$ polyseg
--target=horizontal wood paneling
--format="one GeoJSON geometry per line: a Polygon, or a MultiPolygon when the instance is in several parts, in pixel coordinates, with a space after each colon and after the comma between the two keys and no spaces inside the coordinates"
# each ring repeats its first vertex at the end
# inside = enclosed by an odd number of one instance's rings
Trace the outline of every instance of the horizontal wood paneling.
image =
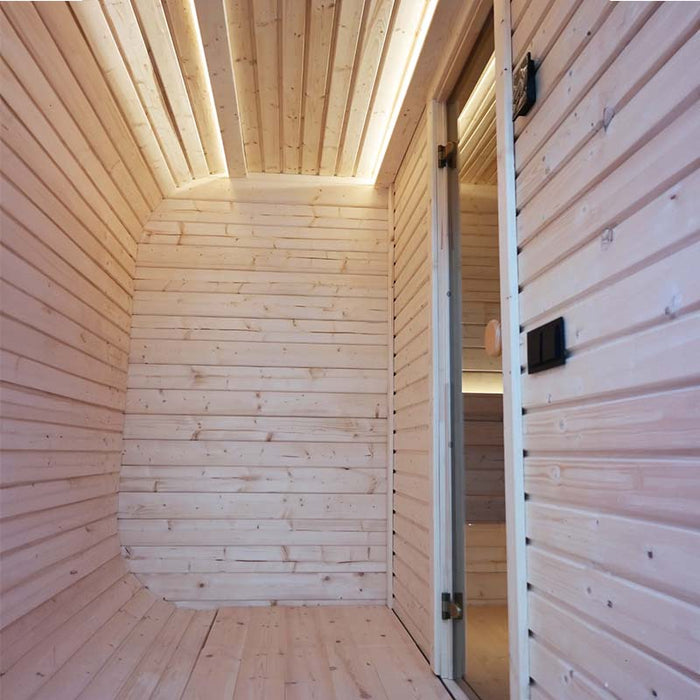
{"type": "Polygon", "coordinates": [[[261,202],[251,187],[227,194],[216,184],[163,202],[147,223],[137,262],[119,507],[122,548],[134,572],[153,590],[173,601],[214,605],[238,602],[381,600],[386,588],[387,300],[387,196],[320,192],[315,188],[273,188],[261,202]]]}
{"type": "Polygon", "coordinates": [[[97,596],[113,595],[126,572],[119,559],[116,513],[136,250],[144,220],[160,199],[161,189],[94,58],[67,4],[36,5],[24,3],[2,7],[2,75],[0,180],[2,209],[0,405],[2,437],[0,508],[0,589],[2,593],[2,663],[4,696],[22,697],[51,673],[52,646],[42,641],[97,596]],[[36,673],[25,675],[28,657],[35,656],[36,673]]]}
{"type": "Polygon", "coordinates": [[[394,324],[394,489],[393,549],[394,609],[425,654],[431,659],[433,646],[431,553],[432,545],[431,408],[429,389],[431,381],[430,326],[430,240],[428,227],[430,203],[428,186],[427,151],[428,144],[425,114],[417,129],[394,184],[394,251],[393,292],[394,324]]]}
{"type": "Polygon", "coordinates": [[[505,523],[490,523],[468,522],[465,527],[466,592],[468,605],[507,605],[507,581],[506,536],[505,523]]]}
{"type": "Polygon", "coordinates": [[[484,350],[484,332],[486,324],[493,319],[500,320],[499,260],[498,251],[498,208],[496,185],[471,185],[460,182],[460,213],[462,288],[462,372],[501,372],[500,358],[489,357],[484,350]]]}
{"type": "Polygon", "coordinates": [[[538,104],[531,114],[515,121],[523,366],[526,362],[525,332],[561,314],[566,324],[567,365],[548,372],[523,376],[526,509],[532,688],[553,697],[695,697],[698,693],[698,583],[691,563],[700,544],[697,504],[700,473],[697,350],[700,329],[696,270],[699,262],[697,180],[700,151],[691,129],[697,128],[699,81],[682,67],[700,61],[698,7],[684,4],[532,2],[513,35],[514,57],[531,50],[538,64],[538,104]]]}
{"type": "Polygon", "coordinates": [[[484,394],[464,393],[463,398],[465,459],[465,514],[467,523],[505,523],[505,514],[503,430],[503,398],[501,394],[484,394]]]}

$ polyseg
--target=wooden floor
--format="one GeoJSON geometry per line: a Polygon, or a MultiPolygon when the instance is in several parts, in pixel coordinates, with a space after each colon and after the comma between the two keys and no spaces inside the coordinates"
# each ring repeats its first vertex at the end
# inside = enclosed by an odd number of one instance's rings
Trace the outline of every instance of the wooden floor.
{"type": "Polygon", "coordinates": [[[508,629],[507,605],[487,605],[485,606],[469,606],[466,613],[467,629],[467,667],[466,680],[481,700],[507,700],[509,692],[508,629]]]}
{"type": "Polygon", "coordinates": [[[393,613],[385,607],[241,607],[202,611],[174,607],[142,588],[105,624],[80,645],[60,637],[57,643],[41,644],[36,648],[53,654],[51,678],[36,677],[42,661],[37,657],[27,659],[21,675],[11,673],[4,678],[3,691],[14,691],[6,696],[63,700],[71,698],[92,699],[175,700],[179,698],[207,700],[323,700],[446,699],[450,697],[393,613]],[[62,665],[57,658],[67,654],[68,647],[74,650],[62,665]]]}

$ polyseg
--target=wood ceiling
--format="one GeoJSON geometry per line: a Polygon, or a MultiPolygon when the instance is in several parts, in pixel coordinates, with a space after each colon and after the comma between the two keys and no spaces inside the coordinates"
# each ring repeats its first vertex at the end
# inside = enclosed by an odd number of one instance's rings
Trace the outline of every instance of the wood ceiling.
{"type": "Polygon", "coordinates": [[[228,172],[233,178],[251,173],[288,173],[373,178],[381,161],[435,5],[435,0],[88,0],[63,4],[64,10],[41,12],[51,34],[67,60],[75,41],[86,42],[160,187],[165,192],[199,178],[228,172]]]}
{"type": "Polygon", "coordinates": [[[459,181],[466,184],[486,184],[495,185],[497,181],[496,134],[495,69],[495,57],[491,56],[481,74],[458,119],[459,148],[458,153],[459,181]]]}

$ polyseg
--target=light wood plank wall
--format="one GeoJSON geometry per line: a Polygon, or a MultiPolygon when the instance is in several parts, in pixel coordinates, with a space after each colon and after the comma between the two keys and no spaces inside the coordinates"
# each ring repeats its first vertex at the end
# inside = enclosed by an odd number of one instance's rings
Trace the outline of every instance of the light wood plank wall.
{"type": "Polygon", "coordinates": [[[525,332],[562,314],[569,356],[566,366],[536,375],[523,375],[525,473],[527,504],[530,672],[537,697],[627,697],[690,698],[699,697],[700,552],[700,365],[700,235],[700,172],[700,116],[698,72],[688,68],[700,64],[699,4],[695,3],[626,3],[513,0],[513,56],[515,63],[529,50],[538,65],[538,100],[530,115],[515,122],[522,360],[526,362],[525,332]]]}
{"type": "Polygon", "coordinates": [[[507,567],[505,522],[470,522],[465,525],[465,535],[466,587],[467,605],[505,605],[507,601],[507,567]]]}
{"type": "MultiPolygon", "coordinates": [[[[106,591],[132,585],[120,557],[116,515],[136,249],[143,223],[160,198],[160,189],[65,3],[4,3],[0,12],[2,35],[0,50],[1,112],[1,289],[2,297],[0,387],[2,421],[0,559],[2,673],[53,629],[106,591]]],[[[116,611],[123,601],[119,593],[99,611],[102,616],[116,611]]]]}
{"type": "Polygon", "coordinates": [[[222,182],[164,200],[147,222],[137,261],[119,514],[121,542],[132,571],[151,589],[170,600],[193,605],[385,601],[386,592],[386,506],[388,358],[388,192],[367,186],[291,187],[222,182]]]}
{"type": "Polygon", "coordinates": [[[394,248],[393,281],[394,347],[394,482],[393,549],[393,607],[424,653],[431,659],[433,646],[432,615],[432,555],[431,394],[431,315],[430,208],[427,125],[425,113],[416,130],[394,184],[394,248]]]}
{"type": "Polygon", "coordinates": [[[468,605],[504,605],[507,601],[504,463],[503,398],[501,394],[464,393],[463,398],[465,437],[465,500],[466,592],[468,605]]]}
{"type": "Polygon", "coordinates": [[[504,467],[503,398],[501,394],[488,394],[464,393],[463,398],[464,432],[465,446],[465,508],[466,522],[505,522],[504,467]]]}
{"type": "Polygon", "coordinates": [[[500,307],[497,194],[496,186],[460,183],[460,217],[462,288],[462,369],[466,372],[492,372],[501,373],[501,358],[491,358],[485,353],[484,332],[486,324],[492,319],[500,320],[500,307]]]}

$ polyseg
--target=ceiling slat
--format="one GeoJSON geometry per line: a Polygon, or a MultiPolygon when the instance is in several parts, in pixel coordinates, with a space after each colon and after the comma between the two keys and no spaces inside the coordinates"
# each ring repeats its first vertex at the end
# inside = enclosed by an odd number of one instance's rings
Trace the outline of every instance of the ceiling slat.
{"type": "Polygon", "coordinates": [[[358,152],[373,92],[378,69],[389,27],[394,0],[372,0],[368,12],[368,21],[363,40],[359,62],[356,67],[357,74],[350,106],[339,165],[336,174],[340,176],[353,176],[358,152]]]}
{"type": "Polygon", "coordinates": [[[208,176],[210,173],[191,106],[175,49],[162,5],[160,0],[134,0],[135,8],[146,36],[167,100],[179,131],[193,175],[198,178],[208,176]]]}
{"type": "Polygon", "coordinates": [[[485,184],[489,182],[496,168],[496,159],[495,146],[496,142],[495,61],[492,55],[484,68],[458,119],[459,148],[458,163],[460,182],[472,184],[485,184]]]}
{"type": "Polygon", "coordinates": [[[228,28],[224,9],[223,0],[195,0],[196,11],[211,83],[228,170],[229,177],[244,177],[246,173],[246,166],[236,92],[229,43],[228,28]]]}
{"type": "MultiPolygon", "coordinates": [[[[14,93],[8,90],[7,95],[23,102],[10,104],[16,114],[22,114],[22,120],[46,150],[51,140],[56,139],[67,146],[84,171],[90,173],[90,179],[96,190],[105,193],[119,221],[117,227],[124,227],[136,240],[143,223],[125,197],[110,170],[119,162],[101,160],[81,130],[74,115],[68,110],[21,38],[6,15],[0,13],[0,21],[2,28],[2,52],[3,66],[7,66],[16,76],[21,77],[22,87],[14,93]],[[38,122],[45,121],[49,128],[32,128],[29,118],[38,122]]],[[[5,72],[1,84],[6,85],[8,78],[5,72]]]]}
{"type": "Polygon", "coordinates": [[[328,101],[326,120],[324,131],[320,171],[320,175],[335,175],[339,148],[348,102],[349,94],[362,22],[364,3],[348,1],[341,3],[338,28],[328,101]]]}
{"type": "Polygon", "coordinates": [[[255,43],[253,33],[252,11],[250,6],[251,0],[225,0],[226,14],[228,20],[235,82],[247,168],[249,172],[262,172],[257,75],[255,43]]]}
{"type": "Polygon", "coordinates": [[[419,32],[430,3],[430,0],[396,0],[394,12],[395,18],[378,73],[378,77],[364,138],[360,148],[360,152],[356,176],[366,178],[372,176],[378,152],[382,146],[387,135],[387,130],[392,128],[394,112],[399,95],[397,91],[407,82],[406,67],[419,48],[416,44],[419,32]]]}
{"type": "Polygon", "coordinates": [[[302,174],[317,174],[320,160],[321,135],[325,110],[327,83],[334,32],[335,4],[330,0],[311,0],[311,8],[309,44],[312,50],[307,55],[302,158],[302,174]]]}
{"type": "Polygon", "coordinates": [[[306,3],[295,0],[284,0],[282,19],[282,114],[283,173],[299,173],[301,168],[301,113],[303,97],[303,82],[306,35],[306,3]]]}
{"type": "MultiPolygon", "coordinates": [[[[33,6],[67,64],[65,69],[57,56],[56,70],[72,73],[77,93],[70,100],[82,103],[87,118],[80,128],[92,143],[99,121],[109,137],[92,145],[107,164],[116,152],[138,177],[133,183],[127,178],[118,178],[118,188],[135,190],[125,194],[129,208],[150,208],[161,196],[194,180],[222,173],[241,178],[250,172],[355,177],[365,180],[374,175],[387,146],[405,87],[409,82],[435,3],[457,0],[89,0],[77,3],[33,6]]],[[[389,147],[399,150],[392,137],[389,147]]]]}
{"type": "Polygon", "coordinates": [[[163,0],[169,26],[177,54],[180,67],[185,83],[206,159],[211,173],[224,173],[226,168],[218,127],[212,108],[213,100],[203,57],[199,44],[198,29],[191,0],[163,0]]]}
{"type": "Polygon", "coordinates": [[[497,171],[496,144],[496,135],[495,130],[490,134],[490,137],[483,147],[481,153],[481,160],[475,174],[475,178],[479,183],[488,184],[493,182],[494,175],[497,171]]]}
{"type": "MultiPolygon", "coordinates": [[[[149,212],[149,207],[130,171],[126,168],[109,135],[104,128],[33,4],[25,3],[8,3],[3,8],[12,23],[26,50],[30,51],[44,76],[64,105],[74,106],[76,114],[80,114],[80,119],[71,118],[72,130],[80,140],[75,142],[88,144],[113,181],[128,207],[139,220],[144,220],[149,212]]],[[[51,100],[56,120],[58,115],[65,115],[62,106],[51,100]]],[[[12,44],[4,38],[4,45],[12,44]]],[[[42,89],[42,95],[48,96],[42,89]]]]}
{"type": "Polygon", "coordinates": [[[161,143],[165,156],[170,160],[178,185],[193,179],[173,124],[170,121],[167,108],[155,79],[152,63],[134,11],[130,3],[122,0],[105,0],[103,7],[121,49],[121,53],[128,66],[130,74],[145,110],[161,143]]]}
{"type": "Polygon", "coordinates": [[[263,163],[263,172],[281,173],[280,144],[280,91],[279,78],[278,5],[277,0],[255,0],[251,5],[254,23],[256,51],[259,107],[263,163]]]}
{"type": "Polygon", "coordinates": [[[37,3],[35,7],[65,58],[86,96],[123,159],[129,171],[135,174],[148,205],[152,210],[158,203],[162,195],[149,164],[137,145],[134,135],[118,107],[105,77],[71,12],[69,5],[65,3],[37,3]]]}
{"type": "Polygon", "coordinates": [[[189,176],[183,154],[179,152],[180,161],[176,153],[172,160],[166,158],[123,59],[118,46],[100,6],[97,2],[71,3],[70,8],[77,20],[89,44],[93,54],[115,97],[121,106],[130,125],[136,141],[151,169],[163,195],[167,195],[179,184],[188,180],[189,176]]]}

